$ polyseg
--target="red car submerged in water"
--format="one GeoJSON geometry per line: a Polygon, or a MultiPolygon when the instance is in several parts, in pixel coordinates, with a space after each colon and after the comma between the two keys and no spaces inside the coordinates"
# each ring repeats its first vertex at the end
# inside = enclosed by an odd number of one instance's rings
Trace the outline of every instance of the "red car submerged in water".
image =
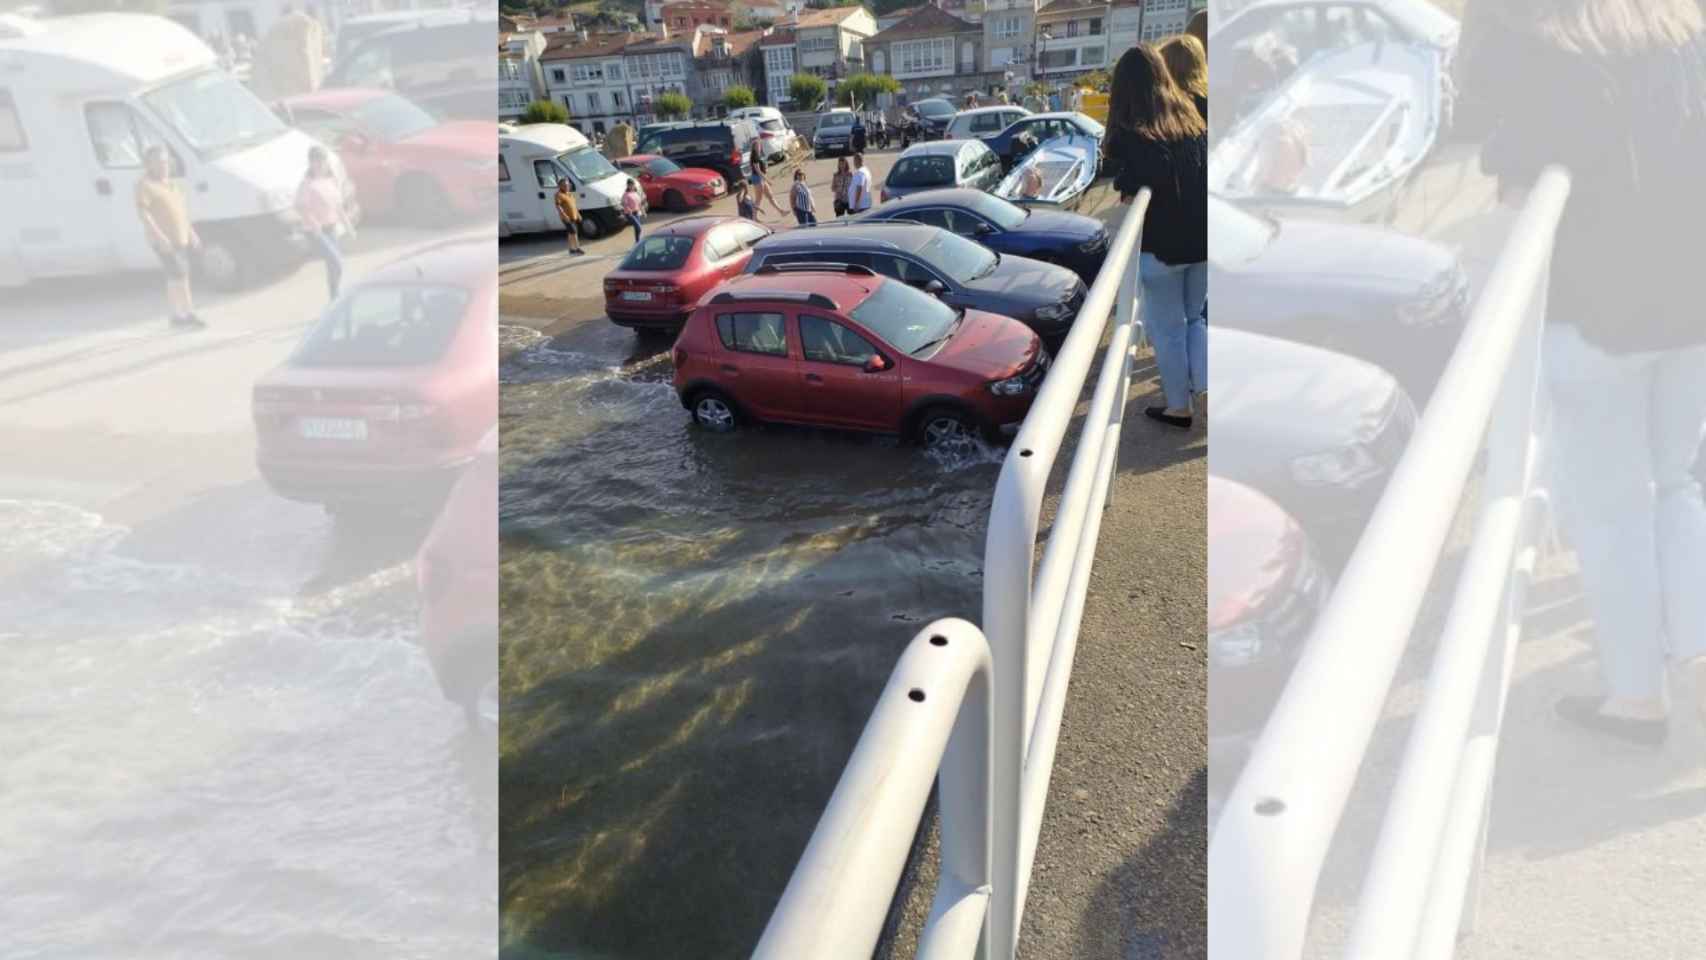
{"type": "Polygon", "coordinates": [[[494,426],[480,443],[474,460],[459,479],[416,557],[416,572],[420,603],[420,639],[445,698],[462,706],[471,727],[496,731],[499,707],[497,690],[498,588],[498,431],[494,426]]]}
{"type": "Polygon", "coordinates": [[[719,432],[732,430],[742,419],[893,433],[929,446],[1017,433],[1051,361],[1038,336],[1017,320],[993,314],[955,308],[904,283],[880,276],[864,266],[800,264],[766,269],[723,284],[702,301],[676,341],[673,352],[675,389],[699,425],[719,432]]]}
{"type": "Polygon", "coordinates": [[[445,242],[410,254],[353,284],[329,307],[286,361],[262,377],[252,390],[252,411],[257,434],[257,466],[272,490],[290,499],[324,504],[335,513],[402,508],[435,511],[498,415],[497,281],[491,241],[470,239],[445,242]]]}
{"type": "Polygon", "coordinates": [[[604,279],[604,293],[607,317],[617,325],[644,330],[673,333],[679,329],[702,296],[723,281],[740,275],[748,265],[752,246],[773,232],[752,221],[728,216],[703,216],[682,219],[650,231],[604,279]]]}
{"type": "Polygon", "coordinates": [[[458,121],[443,123],[406,98],[387,90],[358,89],[329,89],[283,99],[277,105],[289,122],[333,149],[342,160],[368,214],[432,225],[493,215],[496,208],[497,124],[477,121],[458,121]]]}
{"type": "Polygon", "coordinates": [[[718,171],[700,168],[685,168],[664,157],[647,154],[638,154],[616,160],[615,164],[619,170],[638,181],[644,193],[649,208],[677,211],[706,206],[727,192],[728,186],[718,171]]]}

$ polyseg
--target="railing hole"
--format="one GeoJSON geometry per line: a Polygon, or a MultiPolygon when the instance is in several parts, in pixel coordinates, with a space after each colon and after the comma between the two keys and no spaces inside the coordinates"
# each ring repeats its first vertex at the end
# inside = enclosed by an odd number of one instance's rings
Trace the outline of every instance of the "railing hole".
{"type": "Polygon", "coordinates": [[[1256,814],[1263,816],[1277,816],[1285,811],[1286,805],[1283,801],[1276,798],[1269,797],[1259,800],[1254,807],[1256,814]]]}
{"type": "Polygon", "coordinates": [[[1023,459],[1032,456],[1033,451],[1029,449],[1025,449],[1020,451],[1020,455],[1023,459]]]}
{"type": "Polygon", "coordinates": [[[922,689],[914,688],[909,692],[908,696],[912,701],[921,703],[925,701],[926,697],[925,693],[922,689]]]}
{"type": "Polygon", "coordinates": [[[933,645],[940,647],[947,645],[948,641],[945,636],[935,635],[930,638],[929,642],[933,645]]]}

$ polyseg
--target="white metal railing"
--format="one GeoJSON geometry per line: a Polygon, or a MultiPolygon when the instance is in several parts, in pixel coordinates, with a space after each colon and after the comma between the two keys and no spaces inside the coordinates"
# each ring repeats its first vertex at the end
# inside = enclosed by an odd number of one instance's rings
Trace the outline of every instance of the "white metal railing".
{"type": "Polygon", "coordinates": [[[1477,523],[1367,875],[1344,955],[1355,959],[1450,957],[1484,857],[1485,818],[1498,735],[1546,495],[1540,485],[1544,412],[1538,381],[1545,287],[1553,242],[1570,191],[1567,174],[1552,168],[1533,189],[1411,442],[1224,807],[1209,852],[1209,923],[1213,955],[1228,960],[1288,960],[1302,956],[1320,872],[1472,470],[1484,447],[1487,460],[1477,523]]]}
{"type": "Polygon", "coordinates": [[[934,779],[940,783],[941,854],[938,886],[916,956],[930,960],[1013,960],[1102,517],[1118,458],[1119,440],[1136,351],[1143,339],[1137,308],[1137,256],[1150,193],[1143,190],[1130,206],[1073,326],[1003,463],[989,517],[984,563],[983,630],[961,620],[941,620],[921,630],[901,656],[754,953],[755,960],[868,960],[878,942],[934,779]],[[1033,566],[1045,487],[1105,334],[1108,344],[1040,565],[1033,566]]]}

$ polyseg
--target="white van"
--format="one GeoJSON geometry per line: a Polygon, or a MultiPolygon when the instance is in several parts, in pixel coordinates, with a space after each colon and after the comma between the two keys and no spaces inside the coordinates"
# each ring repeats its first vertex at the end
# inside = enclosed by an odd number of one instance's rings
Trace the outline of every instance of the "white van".
{"type": "MultiPolygon", "coordinates": [[[[562,222],[556,210],[555,195],[559,179],[569,180],[582,216],[582,235],[592,240],[616,231],[621,226],[621,198],[632,179],[619,171],[575,128],[561,124],[525,124],[499,126],[499,152],[500,236],[562,229],[562,222]]],[[[641,210],[646,208],[643,191],[640,196],[641,210]]]]}
{"type": "Polygon", "coordinates": [[[766,106],[755,106],[735,109],[729,113],[728,120],[747,120],[753,123],[765,147],[768,160],[783,158],[794,149],[799,140],[798,133],[789,125],[785,116],[778,108],[766,106]]]}
{"type": "MultiPolygon", "coordinates": [[[[300,261],[307,251],[294,214],[294,198],[315,141],[286,125],[241,83],[218,68],[214,53],[187,29],[166,18],[138,14],[102,13],[35,20],[0,16],[0,286],[20,285],[34,279],[156,269],[160,266],[144,235],[133,198],[146,148],[161,143],[171,152],[203,248],[195,263],[204,280],[230,290],[300,261]]],[[[355,213],[353,188],[335,154],[331,162],[355,213]]]]}

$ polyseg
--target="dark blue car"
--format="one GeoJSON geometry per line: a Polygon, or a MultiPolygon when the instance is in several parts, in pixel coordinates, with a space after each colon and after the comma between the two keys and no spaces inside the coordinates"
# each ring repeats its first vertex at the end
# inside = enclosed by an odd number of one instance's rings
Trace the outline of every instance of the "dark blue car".
{"type": "Polygon", "coordinates": [[[1110,243],[1106,228],[1098,219],[1066,212],[1024,208],[979,190],[959,188],[924,191],[883,203],[858,219],[871,221],[906,220],[943,228],[981,244],[998,253],[1045,261],[1072,269],[1087,285],[1093,282],[1110,243]]]}

